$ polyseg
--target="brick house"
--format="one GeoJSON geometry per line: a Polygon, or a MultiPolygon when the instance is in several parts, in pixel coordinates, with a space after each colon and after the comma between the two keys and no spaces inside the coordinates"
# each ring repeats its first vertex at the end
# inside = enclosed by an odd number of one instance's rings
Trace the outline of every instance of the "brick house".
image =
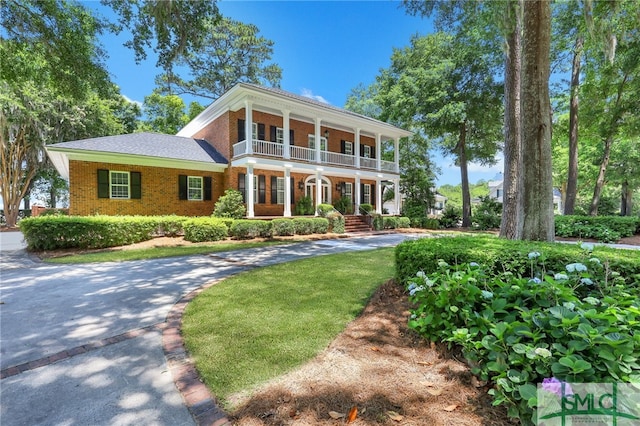
{"type": "MultiPolygon", "coordinates": [[[[210,215],[218,198],[229,188],[237,189],[243,194],[247,207],[247,217],[264,216],[291,216],[300,197],[309,196],[313,204],[332,203],[346,196],[356,214],[361,204],[372,204],[377,212],[382,213],[382,186],[399,187],[398,149],[401,138],[411,136],[409,132],[386,123],[277,89],[240,82],[208,107],[174,136],[152,133],[143,133],[95,138],[56,144],[47,147],[47,153],[60,174],[70,182],[70,215],[108,214],[149,215],[170,214],[200,216],[210,215]],[[381,160],[383,147],[393,152],[393,161],[381,160]]],[[[400,200],[399,191],[395,191],[395,211],[399,211],[400,200]]]]}

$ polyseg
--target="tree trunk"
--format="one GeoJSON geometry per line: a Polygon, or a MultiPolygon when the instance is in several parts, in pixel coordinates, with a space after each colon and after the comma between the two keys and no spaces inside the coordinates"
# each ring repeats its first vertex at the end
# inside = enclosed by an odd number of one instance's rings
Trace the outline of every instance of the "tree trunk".
{"type": "Polygon", "coordinates": [[[577,193],[578,163],[578,123],[579,101],[580,70],[581,66],[581,60],[584,40],[582,36],[578,36],[575,44],[572,68],[570,96],[569,135],[569,153],[568,166],[567,187],[566,196],[564,202],[564,215],[573,215],[577,193]]]}
{"type": "Polygon", "coordinates": [[[611,147],[613,142],[613,138],[614,137],[610,136],[605,140],[603,156],[602,160],[600,164],[599,171],[594,190],[589,211],[589,215],[593,216],[597,216],[598,212],[598,208],[603,187],[605,183],[606,170],[607,170],[610,159],[611,147]]]}
{"type": "Polygon", "coordinates": [[[521,98],[520,94],[521,86],[521,15],[518,10],[514,10],[510,8],[508,13],[513,14],[514,28],[507,38],[508,50],[505,59],[505,81],[504,85],[505,99],[505,114],[504,121],[505,131],[502,217],[500,231],[500,236],[509,239],[520,239],[522,232],[522,220],[523,216],[521,192],[522,184],[522,165],[521,98]]]}
{"type": "Polygon", "coordinates": [[[459,140],[457,148],[458,154],[458,158],[461,174],[462,204],[462,227],[471,227],[471,204],[468,173],[468,164],[466,152],[466,122],[462,122],[460,129],[459,140]]]}
{"type": "Polygon", "coordinates": [[[522,238],[526,240],[554,241],[554,214],[552,172],[551,126],[551,110],[549,92],[551,20],[550,0],[524,1],[522,59],[522,80],[523,180],[523,208],[524,213],[522,238]]]}
{"type": "Polygon", "coordinates": [[[620,216],[632,216],[632,206],[633,190],[626,179],[622,182],[621,195],[621,201],[620,216]]]}

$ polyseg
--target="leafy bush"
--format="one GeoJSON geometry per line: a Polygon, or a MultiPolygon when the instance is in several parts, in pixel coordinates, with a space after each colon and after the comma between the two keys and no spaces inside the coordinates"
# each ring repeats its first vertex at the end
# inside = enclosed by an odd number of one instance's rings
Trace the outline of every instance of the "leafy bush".
{"type": "Polygon", "coordinates": [[[423,221],[422,227],[426,229],[440,229],[440,222],[438,219],[432,218],[425,218],[424,223],[423,221]]]}
{"type": "Polygon", "coordinates": [[[317,207],[317,212],[320,217],[325,217],[330,213],[334,211],[336,211],[332,205],[328,204],[319,204],[317,207]]]}
{"type": "Polygon", "coordinates": [[[628,237],[640,232],[640,217],[618,216],[587,216],[567,215],[567,216],[555,216],[555,235],[562,237],[593,238],[601,242],[613,242],[617,241],[622,237],[628,237]]]}
{"type": "Polygon", "coordinates": [[[156,233],[163,236],[170,237],[175,237],[184,234],[184,223],[191,218],[184,216],[169,215],[167,216],[161,216],[157,217],[157,226],[156,233]]]}
{"type": "Polygon", "coordinates": [[[363,214],[367,215],[371,213],[372,210],[373,212],[373,207],[371,204],[365,203],[363,204],[361,204],[359,208],[360,209],[360,213],[363,214]]]}
{"type": "Polygon", "coordinates": [[[371,213],[372,219],[372,228],[377,231],[382,230],[384,226],[384,221],[383,216],[377,213],[371,213]]]}
{"type": "Polygon", "coordinates": [[[333,204],[334,208],[342,214],[344,215],[353,214],[353,204],[351,198],[344,196],[340,198],[333,204]]]}
{"type": "Polygon", "coordinates": [[[411,226],[411,222],[409,218],[407,217],[400,217],[396,219],[398,219],[397,228],[408,228],[411,226]]]}
{"type": "Polygon", "coordinates": [[[329,225],[329,221],[327,218],[317,217],[312,219],[312,232],[318,234],[323,234],[328,232],[329,225]]]}
{"type": "Polygon", "coordinates": [[[447,205],[443,211],[441,216],[439,219],[440,225],[445,228],[454,228],[459,227],[462,219],[462,210],[452,205],[447,205]]]}
{"type": "Polygon", "coordinates": [[[272,222],[272,232],[274,236],[293,236],[295,233],[295,227],[292,219],[274,219],[272,222]]]}
{"type": "Polygon", "coordinates": [[[587,261],[567,263],[556,274],[549,273],[547,246],[541,246],[526,255],[524,261],[530,265],[530,271],[522,275],[509,270],[501,271],[482,267],[482,261],[451,266],[441,259],[432,273],[418,272],[407,288],[415,307],[408,325],[429,340],[459,345],[472,368],[472,372],[493,383],[494,404],[506,404],[510,417],[520,418],[522,424],[534,424],[537,403],[536,384],[550,377],[569,382],[640,382],[640,365],[636,362],[640,355],[640,301],[636,296],[640,283],[638,276],[628,285],[620,275],[606,267],[606,262],[592,253],[589,245],[579,256],[587,261]]]}
{"type": "Polygon", "coordinates": [[[45,216],[33,218],[25,218],[19,223],[29,250],[51,250],[67,248],[104,248],[131,244],[151,239],[158,227],[158,218],[149,216],[92,216],[88,217],[68,216],[45,216]]]}
{"type": "Polygon", "coordinates": [[[383,216],[383,229],[396,229],[398,226],[398,218],[393,216],[383,216]]]}
{"type": "Polygon", "coordinates": [[[328,221],[328,232],[332,232],[334,233],[341,234],[345,232],[345,220],[343,215],[339,211],[335,211],[330,213],[325,217],[328,221]]]}
{"type": "Polygon", "coordinates": [[[226,239],[228,235],[228,227],[221,219],[202,217],[200,218],[194,218],[186,220],[183,224],[184,232],[184,239],[191,242],[218,241],[226,239]]]}
{"type": "Polygon", "coordinates": [[[222,197],[221,196],[215,204],[214,210],[212,216],[217,217],[240,219],[246,215],[246,208],[243,202],[242,195],[239,191],[232,189],[227,189],[222,197]]]}
{"type": "Polygon", "coordinates": [[[500,228],[502,211],[502,204],[498,202],[494,199],[488,196],[480,197],[481,202],[475,209],[472,219],[473,227],[476,229],[484,230],[491,229],[500,228]]]}
{"type": "Polygon", "coordinates": [[[295,215],[313,215],[315,212],[312,201],[311,197],[307,196],[303,196],[296,202],[295,209],[295,215]]]}
{"type": "Polygon", "coordinates": [[[300,235],[306,235],[314,233],[314,218],[295,218],[293,219],[295,234],[300,235]]]}
{"type": "Polygon", "coordinates": [[[230,235],[235,238],[240,239],[249,239],[261,237],[267,238],[271,236],[272,228],[272,222],[264,220],[247,220],[243,219],[241,220],[237,220],[232,223],[230,230],[230,235]]]}

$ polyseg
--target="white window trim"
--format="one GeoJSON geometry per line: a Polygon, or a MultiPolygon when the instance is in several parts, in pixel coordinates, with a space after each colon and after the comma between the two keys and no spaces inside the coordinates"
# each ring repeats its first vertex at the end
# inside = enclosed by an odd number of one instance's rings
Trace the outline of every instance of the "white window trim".
{"type": "Polygon", "coordinates": [[[347,141],[346,140],[344,144],[345,148],[345,155],[353,155],[353,142],[347,141]]]}
{"type": "Polygon", "coordinates": [[[254,194],[253,201],[253,205],[258,204],[259,189],[258,186],[259,182],[258,181],[258,175],[254,174],[253,178],[254,182],[253,190],[254,194]]]}
{"type": "Polygon", "coordinates": [[[344,196],[349,198],[352,203],[353,201],[353,185],[351,182],[345,182],[344,193],[343,197],[344,196]]]}
{"type": "Polygon", "coordinates": [[[369,184],[364,184],[363,187],[363,196],[364,204],[372,204],[371,201],[371,185],[369,184]]]}
{"type": "Polygon", "coordinates": [[[283,144],[284,142],[284,129],[279,127],[277,127],[276,130],[276,143],[283,144]]]}
{"type": "Polygon", "coordinates": [[[202,176],[187,176],[187,196],[188,200],[193,201],[202,201],[204,192],[204,184],[202,176]],[[197,180],[201,183],[199,187],[191,187],[191,180],[193,179],[197,180]],[[192,190],[199,190],[200,197],[196,197],[192,196],[192,190]]]}
{"type": "Polygon", "coordinates": [[[110,170],[109,173],[109,194],[111,199],[131,199],[131,187],[130,189],[131,181],[130,172],[126,171],[122,171],[110,170]],[[127,184],[113,183],[113,174],[123,174],[127,176],[127,184]],[[127,192],[127,196],[114,196],[114,188],[122,188],[126,187],[127,192]]]}
{"type": "Polygon", "coordinates": [[[254,122],[252,122],[252,140],[258,140],[258,123],[254,122]]]}
{"type": "MultiPolygon", "coordinates": [[[[308,137],[308,147],[311,149],[315,149],[315,135],[313,134],[309,134],[308,137]]],[[[321,135],[320,140],[320,147],[321,151],[327,151],[327,138],[321,135]]]]}
{"type": "Polygon", "coordinates": [[[285,178],[283,177],[277,177],[277,186],[276,190],[277,196],[277,204],[280,205],[284,205],[285,193],[285,178]]]}
{"type": "Polygon", "coordinates": [[[371,147],[368,145],[363,145],[363,158],[371,158],[371,147]]]}

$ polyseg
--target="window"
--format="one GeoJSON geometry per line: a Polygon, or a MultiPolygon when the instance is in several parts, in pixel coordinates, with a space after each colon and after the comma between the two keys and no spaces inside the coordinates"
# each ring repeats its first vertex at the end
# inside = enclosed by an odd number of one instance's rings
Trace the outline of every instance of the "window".
{"type": "Polygon", "coordinates": [[[353,143],[348,141],[345,141],[344,144],[344,154],[349,155],[353,155],[353,143]]]}
{"type": "MultiPolygon", "coordinates": [[[[315,144],[315,135],[309,133],[308,138],[308,145],[310,149],[315,149],[316,145],[315,144]]],[[[327,149],[327,140],[325,137],[321,137],[320,140],[320,147],[321,151],[326,151],[327,149]]]]}
{"type": "Polygon", "coordinates": [[[371,158],[371,147],[367,145],[363,145],[363,157],[366,158],[371,158]]]}
{"type": "Polygon", "coordinates": [[[502,191],[499,189],[497,189],[496,192],[496,198],[499,199],[502,197],[502,191]]]}
{"type": "Polygon", "coordinates": [[[346,182],[344,188],[344,197],[348,197],[351,202],[353,202],[353,184],[349,182],[346,182]]]}
{"type": "Polygon", "coordinates": [[[371,185],[369,184],[364,184],[363,187],[363,203],[366,204],[372,204],[371,201],[371,185]]]}
{"type": "Polygon", "coordinates": [[[252,122],[252,140],[257,140],[258,138],[258,123],[254,122],[252,122]]]}
{"type": "Polygon", "coordinates": [[[129,172],[110,171],[110,197],[114,199],[129,199],[130,190],[129,183],[130,181],[129,176],[129,172]]]}
{"type": "Polygon", "coordinates": [[[188,200],[192,200],[201,201],[203,198],[203,177],[188,176],[187,181],[188,184],[187,188],[188,200]]]}
{"type": "Polygon", "coordinates": [[[283,177],[277,177],[277,188],[276,192],[277,196],[276,195],[277,204],[284,204],[285,192],[285,181],[283,177]]]}
{"type": "Polygon", "coordinates": [[[284,143],[284,132],[283,128],[279,128],[279,126],[276,130],[276,142],[281,144],[284,143]]]}
{"type": "Polygon", "coordinates": [[[253,192],[254,192],[253,196],[253,200],[254,204],[257,204],[259,199],[258,196],[259,195],[258,188],[258,175],[255,175],[254,173],[253,180],[253,192]]]}

